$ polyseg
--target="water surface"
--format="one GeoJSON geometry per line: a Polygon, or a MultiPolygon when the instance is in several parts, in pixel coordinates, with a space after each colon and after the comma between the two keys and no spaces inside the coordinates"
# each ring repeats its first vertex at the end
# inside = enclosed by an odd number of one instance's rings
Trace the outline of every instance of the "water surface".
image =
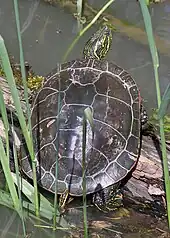
{"type": "MultiPolygon", "coordinates": [[[[57,63],[61,62],[64,54],[76,35],[77,29],[77,21],[69,11],[58,6],[54,7],[38,0],[19,0],[21,25],[24,49],[25,60],[29,62],[37,74],[45,75],[55,68],[57,63]]],[[[155,84],[150,53],[148,47],[117,31],[113,35],[113,43],[107,59],[114,61],[119,65],[126,69],[131,73],[138,84],[145,102],[146,109],[150,112],[152,108],[156,106],[155,84]]],[[[88,218],[92,228],[92,233],[95,238],[96,230],[101,232],[101,237],[121,237],[125,238],[150,237],[158,237],[163,233],[155,228],[158,226],[162,231],[166,227],[165,223],[161,223],[158,219],[152,218],[150,216],[140,215],[132,211],[122,219],[113,218],[114,214],[107,216],[99,212],[94,212],[94,209],[89,208],[88,218]]],[[[19,57],[18,45],[13,5],[13,1],[9,0],[0,0],[0,32],[5,41],[9,53],[18,61],[19,57]]],[[[117,1],[109,8],[108,12],[121,20],[142,28],[144,27],[139,6],[136,1],[122,0],[117,1]]],[[[164,2],[166,3],[154,5],[150,8],[153,24],[154,32],[163,39],[170,41],[170,1],[164,2]]],[[[21,235],[22,231],[21,223],[18,217],[8,209],[0,206],[0,221],[1,237],[16,237],[16,234],[21,235]]],[[[163,54],[159,54],[160,62],[160,66],[159,70],[160,76],[161,91],[163,92],[170,81],[170,57],[163,54]]],[[[63,231],[58,231],[55,235],[50,230],[41,230],[34,228],[29,222],[27,226],[30,237],[50,237],[54,235],[54,237],[70,237],[63,231]]],[[[94,25],[80,40],[67,59],[73,59],[82,57],[82,52],[84,44],[91,35],[99,27],[94,25]]],[[[79,226],[82,232],[82,209],[78,210],[73,208],[68,212],[67,217],[79,226]]],[[[100,8],[104,1],[100,0],[89,0],[89,3],[93,4],[96,8],[100,8]]],[[[73,237],[77,237],[75,232],[73,237]]]]}

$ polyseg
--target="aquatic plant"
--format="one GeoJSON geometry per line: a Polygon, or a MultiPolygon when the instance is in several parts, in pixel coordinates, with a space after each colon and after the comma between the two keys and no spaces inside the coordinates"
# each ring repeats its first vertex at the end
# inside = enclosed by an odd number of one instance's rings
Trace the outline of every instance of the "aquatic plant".
{"type": "Polygon", "coordinates": [[[159,78],[159,74],[158,70],[159,66],[159,60],[157,50],[155,43],[154,38],[152,27],[151,18],[146,4],[143,0],[139,0],[144,21],[150,49],[152,60],[154,71],[155,83],[156,87],[157,101],[158,109],[160,110],[161,108],[162,113],[159,118],[160,135],[161,139],[161,146],[163,162],[163,166],[165,185],[166,194],[167,210],[169,227],[170,229],[170,184],[169,173],[167,156],[166,147],[165,137],[163,116],[165,115],[165,111],[167,107],[167,105],[169,101],[168,96],[170,99],[170,90],[168,89],[167,88],[166,98],[161,98],[160,87],[159,82],[160,82],[159,78]]]}
{"type": "MultiPolygon", "coordinates": [[[[15,80],[3,39],[0,37],[0,55],[2,62],[3,69],[0,70],[0,75],[5,76],[11,89],[11,93],[13,98],[21,128],[26,141],[31,156],[34,176],[34,188],[29,186],[23,179],[24,186],[23,186],[22,190],[32,203],[28,204],[22,200],[20,192],[19,194],[21,181],[20,180],[18,167],[16,162],[16,177],[11,173],[8,165],[9,155],[9,148],[8,135],[9,127],[7,115],[5,109],[5,105],[3,101],[3,96],[0,92],[0,106],[6,133],[6,151],[2,141],[0,138],[0,150],[2,157],[1,161],[11,196],[10,205],[4,202],[9,195],[9,194],[4,193],[4,200],[1,199],[0,203],[5,204],[12,208],[14,206],[20,215],[23,223],[23,228],[24,234],[26,234],[24,220],[24,214],[22,209],[26,208],[28,205],[32,212],[35,211],[36,216],[42,216],[52,220],[53,217],[53,229],[56,229],[56,224],[59,220],[55,218],[58,214],[57,205],[57,189],[55,195],[54,206],[50,203],[40,194],[40,201],[37,194],[39,194],[37,185],[36,170],[35,165],[36,163],[34,155],[33,144],[31,132],[30,109],[28,98],[28,88],[37,89],[41,83],[43,78],[37,75],[38,79],[33,77],[27,81],[25,71],[24,58],[22,46],[18,8],[18,4],[17,0],[14,0],[14,5],[17,27],[17,31],[20,50],[20,59],[22,80],[24,87],[25,100],[27,105],[27,116],[28,124],[27,124],[21,108],[19,96],[17,92],[15,80]],[[17,184],[19,189],[17,195],[13,180],[17,184]]],[[[165,113],[170,96],[170,89],[168,88],[163,98],[161,99],[159,84],[159,78],[158,71],[159,63],[156,46],[154,40],[150,17],[146,4],[150,2],[139,0],[144,19],[153,63],[155,78],[159,115],[158,117],[160,130],[162,151],[164,166],[164,171],[166,191],[168,218],[170,217],[170,189],[169,174],[166,157],[165,137],[164,133],[166,116],[165,118],[165,113]]],[[[65,54],[63,61],[65,61],[68,55],[81,37],[99,18],[104,11],[114,2],[114,0],[110,0],[101,8],[91,22],[81,30],[65,54]]],[[[88,237],[88,230],[86,208],[86,195],[84,169],[83,172],[83,179],[84,223],[84,237],[88,237]]],[[[84,133],[83,140],[83,162],[85,159],[86,137],[86,122],[89,121],[92,127],[92,120],[89,112],[85,110],[83,128],[84,133]]],[[[77,7],[78,11],[77,13],[81,18],[83,14],[83,1],[77,1],[77,7]]],[[[68,225],[63,219],[61,225],[67,227],[68,225]]],[[[16,156],[16,149],[14,145],[14,153],[16,156]]],[[[57,167],[56,165],[56,177],[57,175],[57,167]]],[[[2,194],[1,190],[0,194],[2,194]]]]}

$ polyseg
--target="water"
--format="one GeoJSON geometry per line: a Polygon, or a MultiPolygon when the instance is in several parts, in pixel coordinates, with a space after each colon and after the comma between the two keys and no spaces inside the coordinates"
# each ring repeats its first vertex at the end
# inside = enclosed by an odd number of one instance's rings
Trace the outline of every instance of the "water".
{"type": "MultiPolygon", "coordinates": [[[[76,35],[77,25],[76,21],[72,14],[67,10],[59,6],[55,7],[49,5],[40,0],[19,0],[21,25],[24,49],[25,60],[29,62],[32,66],[34,71],[38,74],[45,75],[51,71],[56,66],[58,62],[61,62],[64,54],[76,35]]],[[[146,45],[117,31],[113,36],[113,42],[112,47],[107,57],[108,60],[114,61],[119,65],[128,70],[133,76],[141,89],[141,93],[145,101],[146,108],[150,112],[152,108],[156,106],[155,84],[150,53],[146,45]]],[[[95,238],[95,224],[97,230],[103,231],[101,228],[104,226],[104,232],[103,237],[107,236],[112,237],[145,237],[157,237],[162,234],[160,231],[155,231],[158,220],[151,219],[144,215],[137,215],[134,211],[118,222],[113,219],[113,217],[109,218],[101,213],[89,209],[89,219],[92,223],[93,232],[95,238]],[[109,229],[119,231],[120,233],[115,233],[107,230],[109,229]],[[112,224],[106,231],[107,222],[112,224]],[[153,228],[150,227],[152,222],[153,228]],[[139,222],[140,226],[136,226],[139,222]]],[[[19,55],[13,6],[13,1],[9,0],[4,1],[0,0],[0,32],[4,39],[9,53],[18,61],[19,55]]],[[[109,9],[109,13],[122,20],[138,27],[144,27],[139,7],[136,1],[118,0],[109,9]]],[[[170,42],[170,1],[167,1],[162,4],[153,5],[150,10],[152,16],[154,32],[162,39],[170,42]]],[[[2,237],[15,237],[19,228],[19,233],[21,233],[21,224],[18,216],[11,215],[11,211],[1,206],[0,224],[1,232],[7,232],[2,234],[2,237]]],[[[170,81],[170,54],[168,51],[163,53],[160,50],[160,70],[159,68],[160,77],[161,91],[163,92],[170,81]]],[[[82,51],[84,44],[91,35],[99,27],[94,25],[80,40],[69,56],[69,59],[78,58],[82,57],[82,51]]],[[[47,231],[36,229],[32,233],[33,226],[28,223],[28,232],[32,237],[41,235],[52,236],[52,232],[46,233],[47,231]]],[[[80,223],[80,217],[82,217],[82,211],[70,209],[70,219],[80,223]]],[[[96,8],[104,4],[102,0],[89,0],[89,3],[93,4],[96,8]]],[[[68,234],[61,231],[56,235],[63,237],[68,234]]],[[[160,229],[164,230],[163,223],[159,222],[160,229]]],[[[75,232],[73,237],[77,237],[75,232]]],[[[160,48],[164,46],[160,45],[160,48]]]]}
{"type": "MultiPolygon", "coordinates": [[[[55,67],[57,63],[62,61],[63,56],[72,41],[76,35],[76,28],[77,24],[75,18],[67,10],[60,7],[53,7],[42,1],[36,0],[19,0],[20,10],[20,15],[23,41],[25,58],[32,66],[34,71],[38,74],[45,75],[51,71],[55,67]]],[[[136,80],[141,90],[141,93],[145,101],[145,106],[150,113],[152,107],[156,107],[155,85],[151,60],[150,53],[147,46],[142,44],[127,36],[118,32],[114,32],[112,48],[108,54],[107,59],[114,61],[121,66],[128,70],[136,80]]],[[[18,46],[17,41],[15,21],[12,1],[8,0],[5,1],[1,0],[0,17],[0,25],[1,33],[5,40],[9,52],[16,57],[18,61],[18,46]]],[[[168,1],[161,4],[152,5],[150,11],[152,16],[154,32],[162,39],[170,41],[170,2],[168,1]]],[[[113,14],[114,16],[138,27],[143,27],[143,22],[139,7],[137,3],[132,1],[120,0],[122,1],[116,1],[109,9],[109,13],[113,14]]],[[[160,66],[159,70],[161,89],[162,93],[170,81],[170,53],[167,52],[168,55],[159,53],[160,61],[160,66]]],[[[67,59],[79,58],[82,57],[82,51],[84,44],[94,31],[96,31],[97,26],[95,26],[86,33],[80,40],[67,59]]],[[[91,0],[96,8],[102,5],[104,1],[97,1],[91,0]]]]}
{"type": "MultiPolygon", "coordinates": [[[[102,238],[106,237],[111,238],[148,238],[163,237],[168,238],[167,233],[167,224],[165,220],[152,217],[150,215],[140,214],[132,210],[121,209],[117,212],[111,213],[109,215],[98,211],[94,208],[89,207],[87,210],[88,212],[88,221],[90,237],[98,237],[102,238]]],[[[48,223],[44,224],[40,222],[40,225],[36,221],[27,220],[26,225],[26,230],[28,237],[34,238],[35,237],[49,237],[76,238],[83,237],[83,213],[82,208],[77,208],[69,208],[66,214],[67,221],[71,223],[71,225],[79,229],[71,229],[69,230],[59,229],[55,231],[48,227],[41,227],[44,225],[48,226],[48,223]],[[33,226],[37,224],[38,227],[33,226]]],[[[17,214],[8,209],[4,207],[0,206],[0,210],[2,215],[0,217],[0,237],[3,238],[23,237],[22,225],[20,220],[17,214]]]]}

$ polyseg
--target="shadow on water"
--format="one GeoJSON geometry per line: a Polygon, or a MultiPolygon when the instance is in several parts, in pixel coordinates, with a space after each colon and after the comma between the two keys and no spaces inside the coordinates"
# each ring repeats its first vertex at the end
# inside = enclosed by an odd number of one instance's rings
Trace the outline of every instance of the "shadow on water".
{"type": "MultiPolygon", "coordinates": [[[[137,212],[131,209],[123,208],[113,212],[106,214],[99,211],[92,205],[88,205],[87,212],[88,219],[89,233],[90,237],[103,238],[103,237],[114,238],[141,238],[146,237],[150,238],[161,237],[168,238],[166,218],[159,218],[137,212]]],[[[33,225],[36,224],[35,220],[27,220],[26,225],[27,233],[28,237],[71,237],[83,237],[83,209],[80,201],[75,200],[68,206],[64,217],[74,228],[69,230],[59,229],[53,232],[52,229],[42,227],[42,229],[40,224],[38,224],[38,228],[33,225]]],[[[1,237],[22,237],[22,225],[20,220],[17,214],[6,208],[2,206],[0,208],[1,212],[0,219],[0,231],[1,237]]],[[[50,226],[49,223],[44,224],[40,223],[45,226],[50,226]]]]}
{"type": "MultiPolygon", "coordinates": [[[[153,211],[145,209],[141,210],[139,205],[134,206],[133,202],[127,200],[125,191],[123,191],[124,195],[123,207],[112,212],[104,213],[98,210],[91,202],[91,197],[92,196],[88,195],[87,200],[87,217],[90,237],[103,238],[103,237],[114,238],[141,238],[145,237],[152,238],[158,237],[163,238],[168,238],[169,234],[167,228],[168,226],[166,217],[160,215],[159,211],[153,211]]],[[[73,201],[66,205],[66,209],[63,215],[64,219],[69,223],[72,228],[73,229],[67,230],[60,228],[55,231],[54,232],[51,227],[53,222],[47,220],[43,222],[38,223],[32,218],[26,219],[26,230],[28,237],[66,237],[70,238],[77,237],[83,237],[83,206],[82,197],[76,198],[73,201]],[[34,226],[37,225],[38,227],[34,226]]],[[[23,237],[22,224],[20,219],[17,213],[1,205],[0,208],[0,237],[23,237]]],[[[54,195],[40,188],[39,188],[41,193],[53,203],[54,195]]],[[[0,188],[4,189],[5,180],[1,172],[0,177],[0,188]]]]}

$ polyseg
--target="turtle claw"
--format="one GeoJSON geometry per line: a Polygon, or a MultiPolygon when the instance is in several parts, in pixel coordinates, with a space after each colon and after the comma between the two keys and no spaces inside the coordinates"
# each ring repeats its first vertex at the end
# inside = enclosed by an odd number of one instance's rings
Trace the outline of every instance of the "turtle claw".
{"type": "Polygon", "coordinates": [[[68,190],[65,190],[64,193],[61,194],[59,200],[59,210],[61,214],[65,212],[65,208],[66,202],[68,198],[68,193],[69,195],[68,190]]]}
{"type": "Polygon", "coordinates": [[[114,187],[110,186],[112,187],[106,188],[94,194],[93,198],[93,202],[96,207],[101,211],[105,213],[107,213],[111,211],[114,211],[123,206],[123,198],[122,194],[119,189],[115,191],[115,187],[114,187]]]}
{"type": "Polygon", "coordinates": [[[59,208],[60,214],[63,214],[64,213],[66,209],[65,208],[67,202],[67,204],[70,203],[73,199],[73,198],[69,196],[69,191],[67,190],[65,190],[63,194],[60,195],[59,202],[59,208]]]}

